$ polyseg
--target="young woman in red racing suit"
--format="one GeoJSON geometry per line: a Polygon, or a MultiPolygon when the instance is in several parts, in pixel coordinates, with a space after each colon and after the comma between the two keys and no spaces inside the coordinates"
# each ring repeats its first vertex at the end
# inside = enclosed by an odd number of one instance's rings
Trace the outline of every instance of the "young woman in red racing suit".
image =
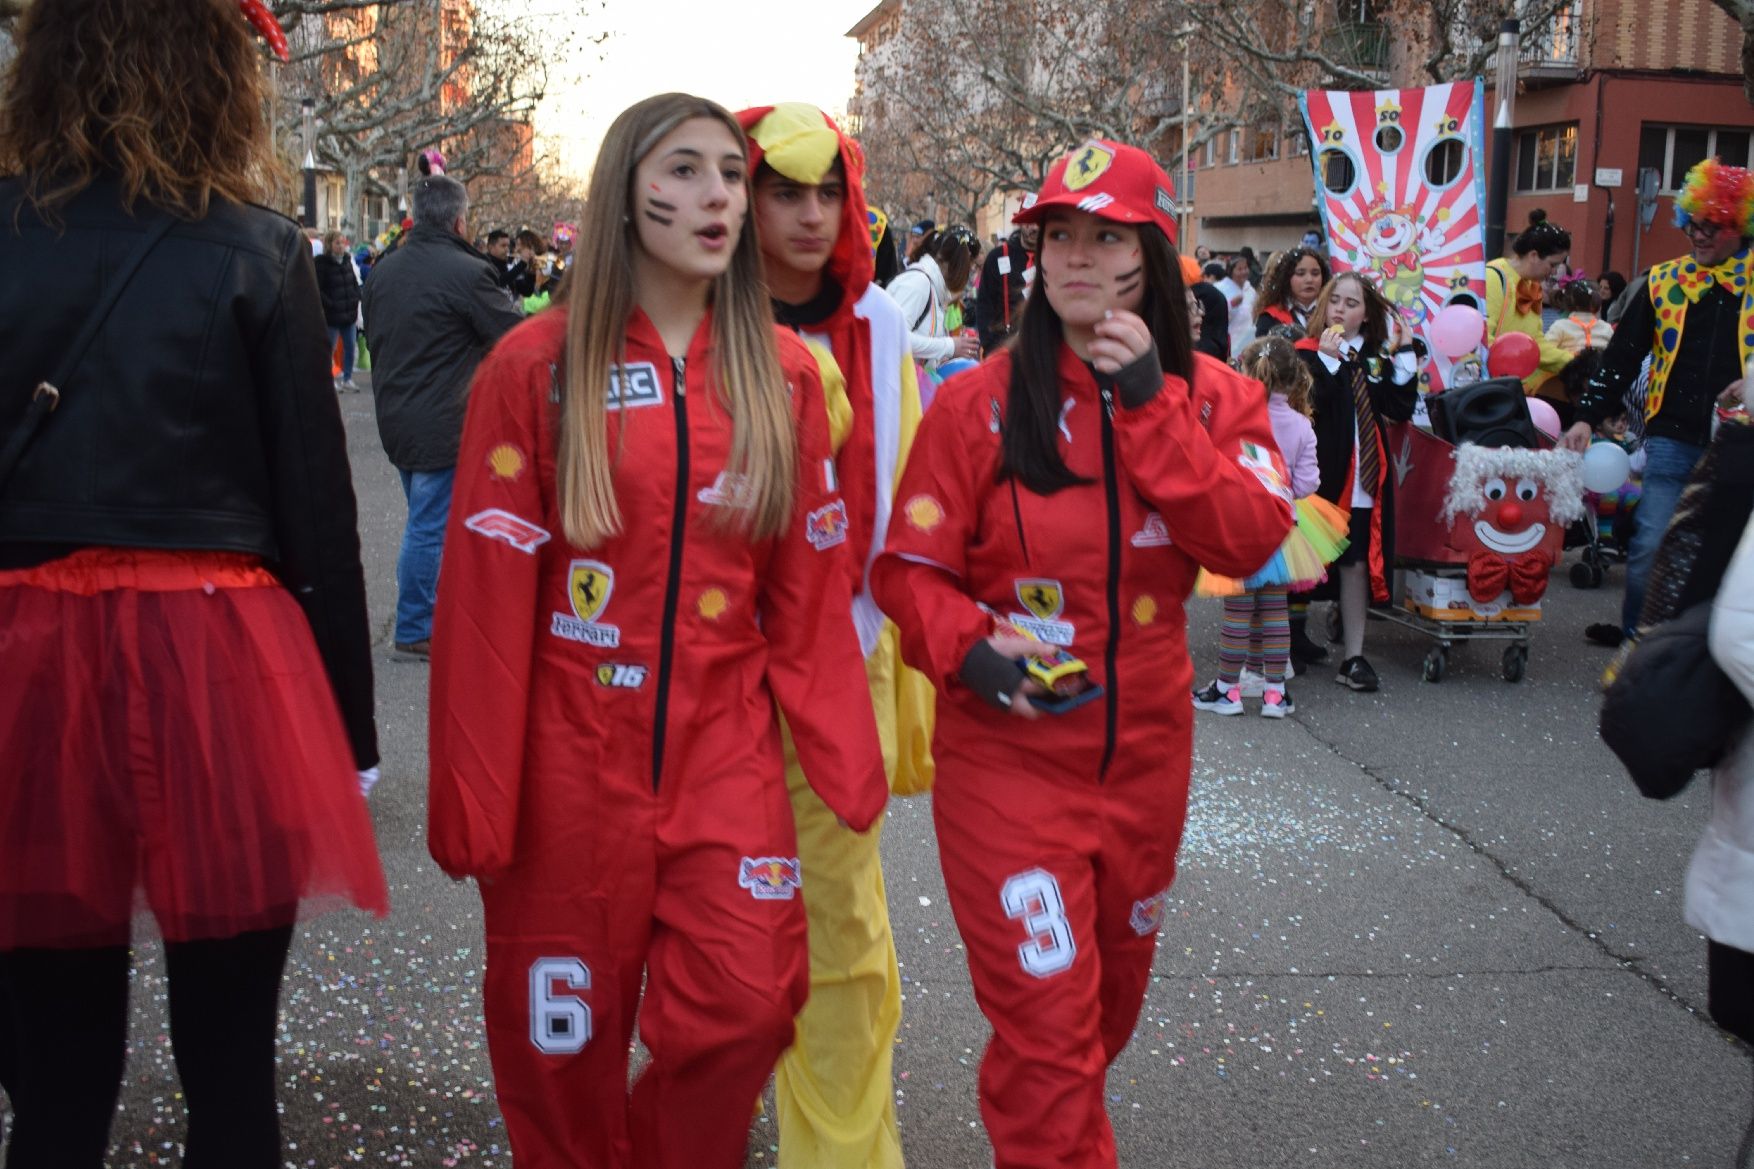
{"type": "Polygon", "coordinates": [[[486,1021],[499,1101],[520,1169],[626,1166],[711,1169],[741,1165],[753,1107],[806,997],[807,965],[802,885],[774,706],[784,711],[809,778],[826,805],[859,831],[879,816],[888,795],[850,604],[846,509],[835,488],[819,367],[801,340],[774,328],[748,208],[745,139],[729,113],[704,100],[671,93],[634,105],[611,127],[595,170],[568,311],[541,314],[506,336],[477,372],[462,441],[433,642],[430,851],[446,873],[480,878],[487,931],[486,1021]],[[628,1093],[627,1060],[636,1012],[652,1061],[628,1093]]]}
{"type": "Polygon", "coordinates": [[[1102,1097],[1105,1069],[1127,1042],[1140,1008],[1186,811],[1193,713],[1184,693],[1192,675],[1182,608],[1200,566],[1251,573],[1271,556],[1293,521],[1260,386],[1191,350],[1185,296],[1174,251],[1171,182],[1142,150],[1092,141],[1055,165],[1036,204],[1019,217],[1044,223],[1036,283],[1015,341],[978,369],[950,380],[921,425],[873,583],[879,602],[900,628],[904,657],[938,684],[936,828],[950,899],[969,957],[977,999],[995,1031],[980,1068],[981,1108],[999,1169],[1114,1166],[1117,1156],[1102,1097]],[[995,615],[1083,661],[1102,696],[1056,717],[1037,707],[1044,693],[1015,663],[1034,643],[993,633],[995,615]]]}

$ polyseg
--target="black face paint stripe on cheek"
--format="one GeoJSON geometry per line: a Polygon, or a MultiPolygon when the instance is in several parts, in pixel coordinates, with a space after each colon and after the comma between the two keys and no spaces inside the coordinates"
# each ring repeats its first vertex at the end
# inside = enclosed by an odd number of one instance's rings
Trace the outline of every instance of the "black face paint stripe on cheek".
{"type": "Polygon", "coordinates": [[[657,214],[652,210],[648,208],[643,211],[644,216],[648,219],[662,226],[668,227],[673,225],[674,220],[657,214]]]}
{"type": "Polygon", "coordinates": [[[655,198],[649,198],[648,203],[650,207],[662,212],[675,213],[678,209],[676,206],[655,198]]]}
{"type": "Polygon", "coordinates": [[[1143,265],[1117,277],[1117,294],[1124,295],[1129,293],[1141,284],[1143,265]]]}

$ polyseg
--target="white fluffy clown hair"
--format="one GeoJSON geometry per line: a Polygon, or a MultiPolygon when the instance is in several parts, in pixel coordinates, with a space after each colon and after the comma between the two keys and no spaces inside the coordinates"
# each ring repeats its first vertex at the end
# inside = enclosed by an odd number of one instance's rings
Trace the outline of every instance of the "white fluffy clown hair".
{"type": "Polygon", "coordinates": [[[1450,524],[1458,515],[1475,514],[1484,510],[1488,503],[1483,488],[1488,479],[1501,478],[1513,487],[1517,479],[1537,480],[1546,497],[1551,517],[1558,524],[1570,524],[1584,516],[1583,490],[1578,471],[1581,459],[1577,453],[1564,450],[1535,450],[1493,447],[1464,443],[1455,452],[1455,468],[1450,480],[1441,519],[1450,524]]]}

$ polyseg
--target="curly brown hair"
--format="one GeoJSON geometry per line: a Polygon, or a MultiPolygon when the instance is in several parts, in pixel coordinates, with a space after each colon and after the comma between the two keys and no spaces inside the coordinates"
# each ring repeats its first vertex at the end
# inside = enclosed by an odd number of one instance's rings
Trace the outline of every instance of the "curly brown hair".
{"type": "Polygon", "coordinates": [[[1319,250],[1297,245],[1280,253],[1274,259],[1262,283],[1258,304],[1263,313],[1269,306],[1283,306],[1290,300],[1290,279],[1298,264],[1305,257],[1315,258],[1320,268],[1323,286],[1331,279],[1331,270],[1327,257],[1319,250]]]}
{"type": "Polygon", "coordinates": [[[0,113],[0,172],[23,175],[26,200],[48,219],[101,175],[117,176],[128,208],[143,200],[184,218],[201,219],[214,196],[241,203],[262,198],[276,171],[264,115],[266,91],[258,49],[235,0],[35,0],[15,27],[18,51],[6,77],[0,113]]]}

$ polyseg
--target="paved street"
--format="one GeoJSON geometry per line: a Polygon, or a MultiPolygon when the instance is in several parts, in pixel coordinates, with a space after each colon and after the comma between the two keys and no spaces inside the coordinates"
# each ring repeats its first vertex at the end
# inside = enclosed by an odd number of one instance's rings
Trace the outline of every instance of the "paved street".
{"type": "MultiPolygon", "coordinates": [[[[1109,1079],[1109,1100],[1124,1165],[1243,1169],[1271,1166],[1728,1166],[1750,1106],[1750,1058],[1705,1018],[1704,942],[1682,922],[1681,877],[1708,803],[1703,781],[1667,806],[1641,800],[1595,735],[1594,681],[1607,654],[1581,642],[1582,625],[1618,614],[1620,568],[1601,592],[1577,592],[1557,573],[1522,684],[1505,684],[1489,647],[1457,651],[1441,685],[1418,681],[1424,646],[1412,633],[1374,623],[1368,653],[1384,679],[1381,694],[1354,695],[1321,676],[1293,684],[1299,711],[1284,722],[1200,715],[1191,818],[1141,1027],[1109,1079]]],[[[345,395],[375,628],[384,778],[372,803],[395,909],[386,921],[342,913],[300,928],[286,977],[280,1054],[288,1165],[509,1166],[478,1015],[483,954],[477,898],[436,871],[424,848],[426,666],[392,660],[388,643],[403,498],[379,447],[368,394],[345,395]]],[[[927,800],[894,803],[883,846],[906,997],[895,1086],[909,1163],[917,1169],[973,1169],[990,1163],[974,1089],[984,1035],[937,865],[927,800]]],[[[136,1028],[114,1165],[172,1164],[181,1123],[156,947],[146,946],[136,984],[136,1028]]],[[[1216,667],[1216,603],[1193,606],[1193,639],[1203,671],[1216,667]]],[[[773,1164],[773,1125],[753,1125],[748,1164],[773,1164]]]]}

